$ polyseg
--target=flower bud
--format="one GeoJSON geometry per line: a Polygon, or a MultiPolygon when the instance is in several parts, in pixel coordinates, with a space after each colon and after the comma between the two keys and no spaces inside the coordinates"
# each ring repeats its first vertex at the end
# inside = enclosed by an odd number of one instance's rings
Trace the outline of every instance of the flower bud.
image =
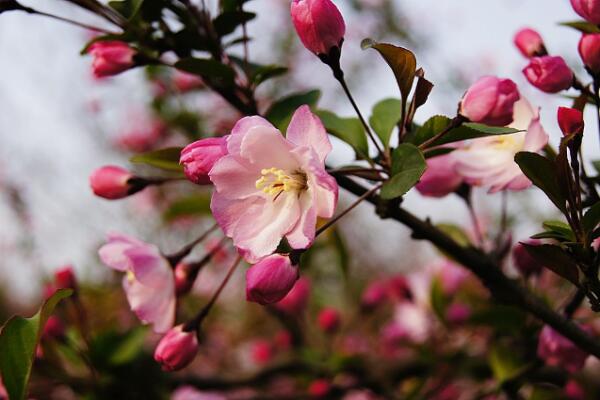
{"type": "Polygon", "coordinates": [[[537,88],[547,93],[556,93],[570,88],[573,82],[574,75],[572,71],[567,65],[562,57],[558,56],[543,56],[541,57],[533,57],[530,61],[529,65],[524,68],[523,72],[528,81],[537,88]]]}
{"type": "Polygon", "coordinates": [[[389,295],[393,298],[398,301],[412,300],[413,296],[410,284],[406,277],[402,275],[397,275],[390,278],[387,283],[388,287],[389,295]]]}
{"type": "Polygon", "coordinates": [[[190,144],[183,149],[181,153],[180,162],[183,165],[185,174],[189,180],[197,184],[211,184],[208,174],[213,166],[219,159],[227,154],[226,137],[213,137],[199,140],[190,144]]]}
{"type": "Polygon", "coordinates": [[[0,400],[7,400],[9,399],[7,391],[3,383],[2,378],[0,375],[0,400]]]}
{"type": "Polygon", "coordinates": [[[460,187],[463,182],[463,177],[456,172],[455,167],[456,163],[454,157],[450,154],[444,155],[426,159],[427,167],[418,184],[415,186],[421,195],[431,197],[443,197],[453,192],[460,187]]]}
{"type": "Polygon", "coordinates": [[[97,196],[112,200],[116,199],[120,199],[128,196],[136,191],[130,181],[135,176],[130,172],[123,168],[115,166],[104,166],[94,171],[90,177],[90,184],[93,191],[97,196]]]}
{"type": "Polygon", "coordinates": [[[307,277],[302,277],[297,280],[292,289],[283,299],[275,304],[274,307],[281,311],[291,315],[298,315],[304,312],[308,304],[310,293],[310,282],[307,277]]]}
{"type": "Polygon", "coordinates": [[[340,314],[336,309],[327,307],[320,311],[317,321],[320,328],[323,332],[331,334],[338,330],[340,323],[340,314]]]}
{"type": "Polygon", "coordinates": [[[309,395],[313,398],[327,398],[330,393],[332,389],[330,382],[326,379],[317,379],[312,382],[309,386],[308,391],[309,395]]]}
{"type": "Polygon", "coordinates": [[[154,359],[162,365],[162,369],[169,372],[179,370],[185,367],[192,362],[196,355],[198,350],[198,341],[195,331],[184,331],[182,324],[170,329],[157,345],[154,355],[154,359]]]}
{"type": "MultiPolygon", "coordinates": [[[[536,275],[540,274],[544,270],[544,266],[531,256],[524,245],[518,242],[514,247],[512,253],[514,264],[517,269],[523,276],[528,277],[532,275],[536,275]]],[[[538,245],[541,243],[540,241],[531,239],[524,242],[525,244],[532,245],[538,245]]]]}
{"type": "Polygon", "coordinates": [[[363,292],[361,299],[361,306],[364,310],[369,311],[374,309],[378,307],[385,302],[388,298],[388,291],[386,286],[384,282],[378,281],[374,281],[369,284],[363,292]]]}
{"type": "Polygon", "coordinates": [[[252,342],[251,352],[251,356],[254,363],[258,365],[263,365],[269,362],[273,359],[274,353],[273,347],[270,342],[264,339],[259,339],[252,342]]]}
{"type": "Polygon", "coordinates": [[[283,351],[288,350],[290,349],[293,343],[293,339],[292,336],[289,331],[285,330],[282,330],[277,332],[274,338],[274,342],[277,348],[278,349],[283,351]]]}
{"type": "Polygon", "coordinates": [[[577,109],[565,107],[558,107],[557,117],[559,126],[564,135],[567,136],[573,134],[579,134],[583,133],[584,125],[583,113],[577,109]]]}
{"type": "Polygon", "coordinates": [[[248,301],[252,301],[264,305],[275,303],[284,298],[291,290],[298,278],[298,268],[292,265],[289,256],[274,254],[263,259],[249,268],[246,274],[246,296],[248,301]]]}
{"type": "Polygon", "coordinates": [[[566,384],[564,388],[564,394],[568,400],[585,400],[586,396],[585,397],[585,392],[582,386],[576,381],[571,379],[566,384]]]}
{"type": "Polygon", "coordinates": [[[48,318],[42,332],[42,340],[49,340],[53,339],[56,340],[62,340],[65,336],[65,327],[61,320],[56,316],[53,315],[48,318]]]}
{"type": "Polygon", "coordinates": [[[56,289],[70,289],[77,290],[77,282],[72,266],[68,265],[56,271],[54,274],[56,289]]]}
{"type": "Polygon", "coordinates": [[[87,51],[94,56],[94,60],[92,66],[94,76],[100,78],[115,75],[128,69],[135,65],[134,58],[136,51],[130,47],[127,43],[120,41],[101,41],[92,44],[87,51]]]}
{"type": "Polygon", "coordinates": [[[345,32],[345,24],[342,16],[339,10],[331,0],[292,0],[291,7],[291,14],[293,23],[297,33],[304,46],[310,51],[317,55],[328,55],[333,47],[341,48],[345,32]]]}
{"type": "Polygon", "coordinates": [[[600,33],[596,33],[594,34],[583,34],[579,42],[578,48],[580,56],[583,61],[585,65],[592,73],[596,74],[600,74],[600,33]]]}
{"type": "Polygon", "coordinates": [[[571,4],[576,13],[592,24],[600,24],[600,0],[571,0],[571,4]]]}
{"type": "Polygon", "coordinates": [[[559,366],[571,373],[579,371],[583,366],[588,356],[588,354],[582,350],[568,339],[564,337],[550,327],[546,325],[541,331],[539,338],[537,352],[538,356],[551,366],[559,366]]]}
{"type": "Polygon", "coordinates": [[[179,296],[186,294],[190,291],[194,283],[194,279],[197,275],[193,273],[193,266],[185,262],[181,262],[176,265],[174,272],[175,286],[176,294],[179,296]]]}
{"type": "Polygon", "coordinates": [[[471,309],[468,305],[461,303],[452,303],[446,310],[445,317],[449,324],[458,325],[462,324],[468,320],[471,315],[471,309]]]}
{"type": "Polygon", "coordinates": [[[517,86],[511,79],[502,79],[491,76],[484,76],[478,80],[468,89],[463,98],[460,105],[460,114],[471,121],[494,126],[505,126],[513,122],[513,113],[514,103],[519,100],[520,96],[517,86]]]}
{"type": "Polygon", "coordinates": [[[536,56],[542,56],[547,54],[544,43],[542,38],[538,32],[532,29],[528,28],[523,28],[517,32],[514,38],[514,44],[519,50],[525,58],[530,58],[536,56]]]}

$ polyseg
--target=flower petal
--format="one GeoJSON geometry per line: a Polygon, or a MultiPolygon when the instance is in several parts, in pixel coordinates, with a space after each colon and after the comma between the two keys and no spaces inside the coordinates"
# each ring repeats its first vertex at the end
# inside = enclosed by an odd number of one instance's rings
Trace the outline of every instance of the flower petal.
{"type": "Polygon", "coordinates": [[[297,109],[293,115],[287,130],[286,137],[288,140],[298,146],[307,146],[312,148],[318,156],[322,163],[333,148],[330,142],[325,129],[320,119],[315,115],[311,111],[307,105],[303,105],[297,109]]]}

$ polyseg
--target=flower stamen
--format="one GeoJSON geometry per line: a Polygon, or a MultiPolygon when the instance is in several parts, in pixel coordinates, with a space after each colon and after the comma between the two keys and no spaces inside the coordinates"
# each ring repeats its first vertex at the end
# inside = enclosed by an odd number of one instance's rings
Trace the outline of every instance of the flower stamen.
{"type": "Polygon", "coordinates": [[[261,178],[258,179],[255,184],[256,188],[261,190],[265,193],[277,197],[284,192],[299,192],[306,189],[307,185],[307,180],[306,175],[302,172],[297,171],[290,173],[278,168],[273,167],[271,168],[261,170],[261,178]]]}

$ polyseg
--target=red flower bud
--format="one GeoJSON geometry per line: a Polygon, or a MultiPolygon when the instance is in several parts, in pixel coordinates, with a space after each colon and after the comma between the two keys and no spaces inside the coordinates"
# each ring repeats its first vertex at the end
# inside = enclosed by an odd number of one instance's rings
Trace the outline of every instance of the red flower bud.
{"type": "Polygon", "coordinates": [[[292,265],[289,257],[277,254],[274,254],[263,259],[248,269],[246,275],[246,296],[248,301],[256,302],[263,305],[270,304],[277,302],[284,298],[290,291],[298,278],[298,268],[292,265]]]}
{"type": "Polygon", "coordinates": [[[54,273],[56,289],[70,289],[77,290],[77,281],[71,265],[67,265],[58,270],[54,273]]]}
{"type": "Polygon", "coordinates": [[[65,335],[65,329],[64,325],[60,319],[56,316],[52,315],[48,319],[43,329],[42,334],[42,339],[45,340],[52,340],[50,339],[61,340],[65,335]]]}
{"type": "Polygon", "coordinates": [[[270,342],[264,339],[258,339],[252,343],[251,353],[252,359],[256,364],[260,365],[268,363],[272,360],[274,355],[274,351],[273,347],[270,342]]]}
{"type": "Polygon", "coordinates": [[[388,291],[385,283],[380,281],[374,281],[369,284],[363,292],[361,299],[361,307],[366,310],[371,310],[378,307],[385,302],[388,298],[388,291]]]}
{"type": "Polygon", "coordinates": [[[502,79],[491,76],[484,76],[478,80],[468,89],[463,98],[460,105],[460,114],[467,118],[471,121],[494,126],[502,126],[509,125],[513,120],[513,115],[514,103],[519,100],[520,96],[517,86],[511,79],[502,79]]]}
{"type": "Polygon", "coordinates": [[[192,362],[196,355],[198,350],[198,341],[195,331],[183,331],[183,324],[170,329],[157,345],[154,355],[154,359],[162,365],[163,370],[168,371],[174,371],[182,369],[192,362]]]}
{"type": "Polygon", "coordinates": [[[132,193],[132,185],[130,185],[130,180],[135,176],[130,172],[123,168],[115,166],[104,166],[94,171],[90,177],[90,184],[93,191],[97,196],[112,200],[126,197],[132,193]]]}
{"type": "Polygon", "coordinates": [[[293,23],[297,33],[306,48],[317,55],[327,55],[333,47],[340,47],[345,33],[345,24],[342,16],[339,10],[331,0],[293,0],[291,4],[291,14],[293,23]]]}
{"type": "Polygon", "coordinates": [[[197,184],[210,184],[211,182],[208,175],[215,163],[221,158],[227,154],[226,137],[213,137],[199,140],[190,144],[183,149],[181,153],[180,163],[183,165],[185,174],[189,180],[197,184]]]}
{"type": "Polygon", "coordinates": [[[570,88],[573,82],[574,75],[572,71],[567,65],[562,57],[558,56],[544,56],[540,57],[533,57],[528,66],[523,69],[523,72],[528,81],[537,88],[547,93],[556,93],[570,88]]]}
{"type": "Polygon", "coordinates": [[[559,107],[557,114],[558,123],[561,130],[565,136],[573,134],[578,134],[582,133],[584,128],[584,124],[583,113],[576,109],[564,107],[559,107]]]}
{"type": "MultiPolygon", "coordinates": [[[[544,266],[531,256],[524,245],[518,242],[514,247],[512,253],[513,259],[515,266],[523,276],[527,277],[532,275],[536,275],[540,274],[544,270],[544,266]]],[[[535,240],[531,239],[523,242],[530,245],[538,245],[542,243],[538,240],[535,240]]]]}
{"type": "Polygon", "coordinates": [[[119,41],[101,41],[92,44],[87,51],[94,56],[94,59],[92,67],[94,75],[98,78],[115,75],[128,69],[135,65],[134,58],[136,51],[130,47],[127,43],[119,41]]]}
{"type": "Polygon", "coordinates": [[[339,312],[333,308],[326,307],[319,312],[318,319],[318,324],[320,328],[323,332],[331,334],[338,330],[341,321],[339,312]]]}
{"type": "Polygon", "coordinates": [[[583,61],[585,65],[592,73],[596,74],[600,73],[600,32],[595,34],[583,34],[579,42],[578,48],[580,56],[583,61]]]}
{"type": "Polygon", "coordinates": [[[311,383],[308,389],[309,395],[314,398],[326,398],[331,391],[331,385],[328,379],[317,379],[311,383]]]}
{"type": "Polygon", "coordinates": [[[576,13],[592,24],[600,24],[600,0],[571,0],[571,4],[576,13]]]}
{"type": "Polygon", "coordinates": [[[535,56],[539,56],[546,55],[546,52],[543,40],[539,33],[532,29],[528,28],[524,28],[517,32],[514,38],[514,43],[519,50],[526,58],[530,58],[535,56]]]}
{"type": "Polygon", "coordinates": [[[297,280],[290,292],[280,301],[273,305],[277,308],[277,309],[291,315],[297,315],[302,313],[306,309],[310,294],[310,282],[307,277],[302,277],[297,280]]]}

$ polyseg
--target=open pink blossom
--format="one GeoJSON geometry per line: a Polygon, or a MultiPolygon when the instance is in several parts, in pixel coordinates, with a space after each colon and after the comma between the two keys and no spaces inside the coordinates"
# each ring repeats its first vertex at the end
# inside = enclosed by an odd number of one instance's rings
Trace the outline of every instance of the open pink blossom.
{"type": "Polygon", "coordinates": [[[515,103],[514,112],[514,122],[508,126],[525,131],[512,134],[497,136],[491,136],[472,140],[453,153],[456,163],[456,171],[463,176],[469,184],[489,187],[489,192],[493,193],[502,190],[522,190],[530,186],[531,182],[522,172],[514,160],[515,153],[522,151],[538,152],[548,143],[548,137],[541,124],[538,110],[534,109],[525,98],[515,103]]]}
{"type": "Polygon", "coordinates": [[[338,187],[334,178],[325,171],[324,160],[331,150],[331,145],[321,121],[305,106],[301,106],[292,117],[285,137],[267,121],[258,116],[242,118],[235,126],[227,139],[228,154],[217,161],[210,171],[209,176],[215,187],[211,203],[211,209],[216,220],[227,236],[232,238],[235,245],[249,262],[254,263],[273,253],[282,239],[286,238],[290,246],[295,249],[304,249],[310,246],[314,240],[317,217],[331,218],[337,205],[338,187]]]}
{"type": "Polygon", "coordinates": [[[108,234],[108,243],[100,248],[99,255],[103,263],[114,269],[125,273],[123,284],[130,307],[142,322],[153,325],[153,330],[158,333],[167,332],[173,325],[175,318],[176,299],[175,292],[175,281],[174,274],[169,263],[155,246],[122,234],[108,234]]]}

